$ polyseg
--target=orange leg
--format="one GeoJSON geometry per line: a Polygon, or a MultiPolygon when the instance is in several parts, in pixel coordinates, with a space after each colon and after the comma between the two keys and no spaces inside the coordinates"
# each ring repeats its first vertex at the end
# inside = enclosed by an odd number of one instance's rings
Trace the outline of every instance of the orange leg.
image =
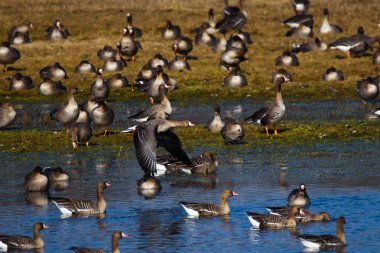
{"type": "Polygon", "coordinates": [[[150,102],[153,106],[154,102],[154,100],[151,96],[150,98],[150,102]]]}
{"type": "Polygon", "coordinates": [[[136,62],[135,56],[132,57],[132,62],[136,62]]]}
{"type": "Polygon", "coordinates": [[[79,146],[78,145],[76,142],[72,142],[73,149],[75,149],[79,146]]]}
{"type": "Polygon", "coordinates": [[[276,128],[274,126],[274,135],[277,135],[278,133],[276,128]]]}
{"type": "Polygon", "coordinates": [[[7,73],[8,71],[7,67],[5,66],[3,66],[3,72],[7,73]]]}
{"type": "Polygon", "coordinates": [[[105,129],[104,134],[104,136],[106,136],[108,132],[108,129],[105,129]]]}
{"type": "Polygon", "coordinates": [[[269,136],[269,129],[270,128],[266,127],[266,135],[269,136]]]}

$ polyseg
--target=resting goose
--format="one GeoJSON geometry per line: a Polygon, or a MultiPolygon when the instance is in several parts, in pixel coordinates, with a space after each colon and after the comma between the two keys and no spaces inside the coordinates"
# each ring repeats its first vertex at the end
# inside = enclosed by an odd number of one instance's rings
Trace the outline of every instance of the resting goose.
{"type": "Polygon", "coordinates": [[[228,49],[228,46],[225,51],[222,54],[220,58],[220,62],[219,64],[222,69],[228,72],[239,68],[239,64],[244,61],[248,59],[246,58],[245,57],[245,52],[239,49],[234,48],[228,49]]]}
{"type": "Polygon", "coordinates": [[[313,15],[303,14],[301,15],[296,15],[289,18],[283,21],[282,24],[285,25],[289,26],[291,28],[298,28],[302,25],[305,25],[309,27],[313,27],[314,22],[313,15]]]}
{"type": "Polygon", "coordinates": [[[287,31],[285,35],[286,37],[290,37],[307,38],[312,38],[313,36],[313,26],[307,23],[302,23],[304,24],[300,24],[298,27],[294,27],[287,31]]]}
{"type": "Polygon", "coordinates": [[[157,68],[159,64],[160,65],[163,67],[161,68],[163,68],[167,67],[169,63],[167,59],[165,58],[160,54],[156,54],[155,56],[148,61],[148,63],[151,69],[152,68],[157,68]]]}
{"type": "Polygon", "coordinates": [[[16,118],[17,113],[16,112],[11,104],[7,102],[3,102],[2,104],[0,101],[0,129],[4,128],[8,126],[13,123],[13,122],[16,118]]]}
{"type": "Polygon", "coordinates": [[[47,96],[58,95],[66,93],[67,89],[61,82],[62,81],[53,81],[52,79],[48,78],[44,78],[42,82],[39,85],[37,90],[39,95],[47,96]]]}
{"type": "Polygon", "coordinates": [[[110,88],[116,89],[121,88],[130,87],[130,85],[128,79],[124,76],[119,73],[116,73],[107,80],[106,83],[110,88]]]}
{"type": "Polygon", "coordinates": [[[174,40],[180,37],[181,35],[181,30],[179,26],[177,25],[173,25],[171,21],[169,20],[167,20],[166,25],[165,27],[160,29],[161,31],[161,37],[166,40],[174,40]]]}
{"type": "Polygon", "coordinates": [[[0,46],[0,64],[4,65],[3,66],[3,71],[6,72],[8,71],[7,65],[12,64],[18,60],[20,59],[21,55],[19,51],[15,48],[10,46],[11,45],[7,42],[3,42],[0,46]]]}
{"type": "Polygon", "coordinates": [[[214,107],[214,117],[210,123],[208,124],[207,128],[210,132],[215,133],[220,133],[224,126],[225,126],[225,122],[222,119],[220,115],[220,109],[219,105],[218,105],[214,107]]]}
{"type": "Polygon", "coordinates": [[[277,57],[275,60],[275,66],[299,66],[299,62],[297,57],[296,54],[295,54],[288,50],[285,50],[282,55],[277,57]]]}
{"type": "Polygon", "coordinates": [[[205,22],[201,24],[201,25],[198,29],[197,27],[196,34],[194,40],[196,45],[202,46],[206,46],[211,47],[216,43],[216,39],[214,35],[208,33],[208,30],[210,27],[209,23],[205,22]]]}
{"type": "Polygon", "coordinates": [[[110,46],[109,45],[105,45],[102,49],[97,52],[97,56],[100,60],[105,61],[113,57],[116,57],[117,53],[118,55],[118,50],[114,49],[110,46]]]}
{"type": "MultiPolygon", "coordinates": [[[[93,95],[96,101],[105,101],[108,97],[110,93],[110,88],[102,78],[103,70],[104,69],[100,68],[97,71],[97,76],[95,82],[92,83],[90,87],[90,91],[91,95],[93,95]]],[[[89,112],[90,114],[92,113],[90,112],[89,112]]]]}
{"type": "Polygon", "coordinates": [[[342,33],[343,31],[343,29],[337,25],[329,23],[329,12],[327,8],[324,8],[323,10],[323,14],[324,18],[323,22],[320,28],[319,27],[319,32],[320,34],[335,33],[342,33]]]}
{"type": "Polygon", "coordinates": [[[244,138],[245,132],[245,131],[242,125],[236,120],[232,118],[227,118],[226,116],[225,120],[225,124],[221,131],[221,135],[226,145],[227,144],[241,144],[245,143],[241,140],[244,138]]]}
{"type": "Polygon", "coordinates": [[[133,31],[133,34],[135,38],[143,37],[142,36],[143,32],[142,31],[140,28],[134,27],[133,26],[133,20],[132,15],[131,13],[127,13],[127,26],[126,26],[129,30],[133,31]]]}
{"type": "MultiPolygon", "coordinates": [[[[214,9],[210,8],[208,12],[208,20],[207,22],[203,22],[207,24],[207,28],[206,28],[205,32],[210,35],[216,33],[216,28],[215,30],[216,23],[214,17],[214,9]]],[[[202,22],[201,26],[200,26],[196,28],[191,31],[193,33],[199,33],[200,29],[203,24],[202,22]]]]}
{"type": "Polygon", "coordinates": [[[69,125],[74,122],[76,121],[79,116],[79,108],[77,103],[75,100],[74,96],[78,91],[78,89],[70,88],[68,92],[68,102],[66,105],[62,105],[52,110],[50,114],[51,119],[55,120],[65,125],[69,125]]]}
{"type": "Polygon", "coordinates": [[[378,107],[373,109],[372,109],[368,112],[365,113],[364,118],[367,120],[376,120],[380,119],[380,107],[378,107]]]}
{"type": "Polygon", "coordinates": [[[17,90],[25,90],[34,88],[34,85],[32,80],[31,77],[22,75],[21,73],[17,72],[11,77],[13,78],[8,78],[9,84],[9,89],[10,91],[17,90]]]}
{"type": "Polygon", "coordinates": [[[228,204],[228,198],[234,196],[238,196],[238,194],[232,190],[231,189],[227,189],[222,192],[220,199],[220,205],[205,203],[182,202],[180,202],[180,203],[185,210],[189,216],[198,217],[206,217],[224,215],[229,215],[230,213],[230,208],[228,204]]]}
{"type": "Polygon", "coordinates": [[[336,228],[336,235],[317,235],[303,234],[298,236],[298,237],[301,241],[301,242],[306,248],[321,249],[330,249],[344,246],[346,243],[344,231],[344,225],[346,222],[345,218],[341,216],[337,219],[336,228]]]}
{"type": "Polygon", "coordinates": [[[120,55],[115,56],[117,57],[111,57],[111,58],[106,60],[103,65],[103,71],[108,72],[110,72],[121,71],[125,66],[126,68],[127,64],[124,59],[120,57],[120,55]]]}
{"type": "Polygon", "coordinates": [[[278,215],[268,214],[262,214],[250,212],[246,212],[246,214],[251,224],[254,228],[270,228],[279,229],[287,227],[296,227],[296,221],[295,216],[298,212],[300,208],[301,207],[295,206],[289,210],[289,213],[287,217],[283,217],[278,215]]]}
{"type": "Polygon", "coordinates": [[[276,86],[275,99],[274,103],[265,106],[261,108],[252,115],[245,119],[248,123],[252,123],[256,122],[266,127],[266,131],[267,137],[269,134],[269,125],[273,125],[274,130],[274,134],[277,135],[277,130],[275,124],[282,118],[285,113],[286,108],[283,102],[281,91],[282,84],[289,80],[283,77],[276,78],[276,86]]]}
{"type": "Polygon", "coordinates": [[[88,60],[83,60],[75,67],[74,72],[75,73],[96,73],[96,67],[92,64],[87,61],[88,60]]]}
{"type": "Polygon", "coordinates": [[[33,238],[26,236],[17,235],[17,236],[4,235],[0,235],[0,250],[16,249],[26,250],[39,249],[44,248],[44,242],[41,237],[40,235],[40,231],[44,229],[48,229],[49,227],[41,222],[38,222],[34,224],[33,229],[33,234],[34,238],[33,238]]]}
{"type": "Polygon", "coordinates": [[[331,67],[327,69],[325,73],[323,73],[322,80],[327,81],[343,81],[344,79],[344,75],[342,71],[338,70],[334,67],[331,67]]]}
{"type": "MultiPolygon", "coordinates": [[[[324,212],[320,212],[319,214],[315,214],[308,210],[299,206],[300,208],[299,212],[296,214],[296,218],[299,222],[303,223],[307,223],[313,221],[330,221],[331,219],[330,215],[328,213],[324,212]]],[[[288,217],[289,211],[294,207],[288,206],[284,207],[269,207],[265,208],[271,213],[269,214],[278,215],[284,217],[288,217]]]]}
{"type": "Polygon", "coordinates": [[[91,124],[87,123],[80,123],[76,122],[72,124],[71,123],[69,130],[70,135],[71,137],[72,145],[74,149],[78,147],[80,142],[85,143],[86,143],[86,146],[89,147],[89,142],[92,136],[92,129],[91,124]]]}
{"type": "Polygon", "coordinates": [[[171,154],[187,165],[192,166],[192,164],[186,153],[182,148],[182,144],[178,136],[170,129],[174,127],[190,127],[195,125],[188,121],[177,121],[158,119],[154,119],[138,124],[133,137],[136,155],[138,162],[145,174],[152,176],[157,172],[157,162],[156,153],[157,147],[163,147],[171,154]]]}
{"type": "Polygon", "coordinates": [[[142,49],[140,42],[135,40],[134,37],[134,31],[127,28],[124,28],[122,37],[118,44],[119,53],[122,58],[126,58],[126,57],[130,58],[134,62],[139,49],[142,49]]]}
{"type": "MultiPolygon", "coordinates": [[[[112,237],[111,241],[112,249],[112,253],[120,253],[119,246],[119,240],[122,238],[128,238],[128,235],[125,234],[120,231],[114,231],[112,237]]],[[[106,253],[106,251],[99,249],[86,248],[78,247],[72,247],[69,249],[77,253],[106,253]]]]}
{"type": "Polygon", "coordinates": [[[44,173],[42,167],[38,166],[36,167],[35,167],[33,171],[29,173],[25,176],[24,185],[26,191],[32,191],[30,192],[39,191],[44,191],[48,190],[48,182],[49,184],[48,178],[44,173]]]}
{"type": "Polygon", "coordinates": [[[231,88],[240,88],[246,86],[247,86],[247,80],[243,73],[241,72],[239,67],[235,69],[234,69],[224,78],[223,82],[223,86],[231,88]]]}
{"type": "Polygon", "coordinates": [[[104,198],[104,190],[111,186],[111,184],[106,182],[102,183],[100,181],[97,185],[96,193],[97,191],[97,199],[96,203],[90,200],[85,200],[66,198],[50,198],[64,216],[85,216],[101,214],[105,212],[106,208],[106,202],[104,198]]]}
{"type": "Polygon", "coordinates": [[[378,49],[373,55],[372,59],[372,63],[375,64],[379,64],[380,62],[380,49],[378,49]]]}
{"type": "Polygon", "coordinates": [[[85,111],[91,116],[91,114],[94,108],[98,106],[98,104],[96,102],[95,97],[94,95],[90,95],[87,101],[85,101],[82,105],[82,109],[85,111]]]}
{"type": "Polygon", "coordinates": [[[67,39],[70,34],[69,33],[67,29],[61,24],[59,20],[55,20],[54,23],[53,27],[48,27],[48,28],[45,33],[45,36],[47,40],[57,41],[67,39]]]}
{"type": "Polygon", "coordinates": [[[310,199],[306,191],[306,187],[304,183],[301,183],[298,189],[295,189],[289,194],[288,199],[288,206],[309,206],[311,203],[310,199]]]}
{"type": "Polygon", "coordinates": [[[17,45],[31,43],[31,41],[29,37],[29,33],[25,33],[17,32],[13,35],[15,36],[9,37],[9,39],[8,40],[10,44],[17,45]]]}
{"type": "Polygon", "coordinates": [[[357,85],[356,89],[359,96],[363,101],[365,103],[367,103],[373,100],[378,96],[379,92],[379,87],[380,79],[379,75],[374,77],[368,77],[364,79],[357,81],[357,85]]]}
{"type": "Polygon", "coordinates": [[[47,167],[45,168],[44,169],[44,174],[46,174],[50,182],[65,182],[69,181],[69,175],[60,167],[47,167]]]}
{"type": "Polygon", "coordinates": [[[84,111],[84,107],[83,105],[85,104],[80,104],[79,107],[79,115],[76,121],[74,122],[77,123],[85,123],[90,124],[91,122],[91,117],[89,113],[85,110],[84,111]]]}
{"type": "Polygon", "coordinates": [[[55,64],[51,66],[47,66],[41,69],[39,73],[41,78],[44,79],[44,78],[59,79],[68,79],[68,77],[65,69],[57,62],[55,64]]]}
{"type": "Polygon", "coordinates": [[[153,104],[154,100],[154,98],[156,98],[160,96],[159,91],[158,89],[160,85],[169,85],[167,78],[165,78],[161,64],[156,67],[158,68],[153,69],[154,75],[155,76],[151,79],[147,80],[138,80],[139,83],[137,84],[138,88],[138,91],[142,92],[146,92],[150,99],[151,104],[153,104]]]}

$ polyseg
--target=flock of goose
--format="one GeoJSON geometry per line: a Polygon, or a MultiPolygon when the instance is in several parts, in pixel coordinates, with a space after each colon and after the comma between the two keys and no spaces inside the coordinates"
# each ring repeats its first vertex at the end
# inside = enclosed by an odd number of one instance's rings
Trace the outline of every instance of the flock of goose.
{"type": "MultiPolygon", "coordinates": [[[[190,55],[193,48],[193,40],[183,35],[180,27],[168,21],[161,31],[162,39],[173,41],[172,48],[176,57],[170,62],[160,54],[156,55],[143,66],[134,83],[130,83],[125,77],[117,73],[107,80],[102,77],[103,72],[119,72],[126,67],[127,61],[135,62],[138,53],[142,46],[138,40],[143,34],[142,30],[132,25],[132,14],[127,14],[127,26],[123,29],[122,36],[115,49],[108,45],[98,51],[96,56],[103,61],[103,67],[98,69],[87,61],[81,61],[75,68],[75,73],[96,73],[96,78],[90,87],[90,98],[79,106],[74,95],[81,91],[76,88],[66,88],[60,80],[68,78],[66,71],[58,62],[53,65],[42,68],[39,73],[42,80],[37,89],[39,95],[48,96],[62,94],[68,94],[68,103],[57,107],[50,114],[51,118],[68,128],[74,149],[84,142],[88,147],[94,125],[104,128],[104,136],[108,131],[108,127],[113,123],[115,115],[107,100],[113,89],[134,86],[140,91],[146,93],[152,105],[144,110],[130,116],[138,124],[122,132],[132,132],[137,161],[145,173],[138,183],[138,188],[142,191],[160,190],[161,186],[157,177],[166,173],[176,173],[203,174],[215,172],[218,163],[214,154],[206,152],[199,156],[190,158],[183,149],[181,141],[172,129],[176,127],[193,127],[193,123],[189,121],[177,121],[168,119],[173,112],[167,92],[175,92],[176,81],[163,72],[165,68],[174,71],[192,70],[188,61],[198,59],[190,55]],[[164,147],[171,155],[163,156],[156,156],[157,147],[164,147]],[[159,98],[159,104],[154,103],[159,98]]],[[[248,16],[240,2],[240,6],[230,6],[227,1],[221,20],[215,22],[213,8],[208,11],[208,20],[192,31],[195,35],[195,44],[211,48],[214,52],[221,52],[219,67],[228,72],[223,82],[224,86],[238,88],[247,85],[247,80],[240,69],[240,63],[246,60],[245,56],[252,41],[249,34],[243,31],[248,16]],[[227,41],[227,32],[232,34],[227,41]],[[220,39],[215,35],[221,34],[220,39]]],[[[299,188],[290,193],[287,206],[281,207],[268,207],[269,214],[262,214],[247,212],[247,217],[254,228],[276,228],[295,227],[300,223],[313,221],[332,220],[328,213],[314,214],[307,208],[310,204],[305,185],[301,184],[299,188]]],[[[363,55],[373,48],[374,44],[380,42],[379,38],[365,35],[363,27],[359,27],[357,33],[351,36],[341,38],[327,45],[317,37],[304,44],[298,44],[275,59],[275,65],[283,67],[300,65],[296,54],[330,49],[337,49],[346,53],[347,57],[363,55]]],[[[275,87],[275,98],[273,103],[264,106],[244,120],[248,123],[257,123],[265,126],[267,136],[271,125],[274,130],[274,135],[278,134],[276,124],[284,116],[285,107],[281,92],[283,84],[292,80],[292,76],[284,68],[280,68],[272,77],[275,87]]],[[[96,186],[97,201],[63,198],[50,198],[64,216],[85,216],[102,214],[107,209],[103,191],[112,185],[104,181],[96,186]]],[[[20,52],[13,46],[31,42],[29,33],[33,27],[31,20],[27,20],[23,24],[15,26],[9,31],[9,40],[0,45],[0,62],[4,67],[4,71],[8,71],[7,66],[16,63],[21,57],[20,52]]],[[[292,6],[296,15],[285,20],[283,24],[289,26],[288,37],[313,38],[314,17],[308,13],[309,0],[292,0],[292,6]]],[[[46,191],[56,183],[67,187],[68,177],[61,168],[45,168],[37,167],[25,177],[25,187],[27,191],[46,191]]],[[[213,118],[207,126],[209,132],[220,133],[226,144],[237,144],[244,143],[243,139],[245,132],[242,124],[235,119],[228,117],[222,120],[220,107],[216,105],[213,118]]],[[[180,203],[188,214],[195,217],[225,215],[231,213],[227,202],[228,198],[239,194],[227,188],[220,196],[220,205],[184,202],[180,203]]],[[[44,243],[40,236],[40,230],[49,228],[45,224],[36,223],[33,228],[34,237],[0,235],[0,249],[16,248],[21,249],[43,248],[44,243]]],[[[304,247],[325,248],[345,246],[343,226],[345,219],[340,216],[337,220],[337,235],[298,235],[304,247]]],[[[379,76],[370,77],[357,81],[358,96],[367,103],[371,103],[379,94],[379,76]]],[[[71,35],[58,19],[53,26],[48,28],[45,34],[46,39],[55,41],[67,39],[71,35]]],[[[32,79],[17,72],[9,80],[9,90],[33,89],[34,85],[32,79]]],[[[1,103],[0,114],[0,128],[6,128],[15,120],[17,113],[10,103],[1,103]]],[[[329,9],[323,9],[324,20],[318,31],[319,34],[332,33],[340,33],[344,30],[337,25],[329,23],[329,9]]],[[[323,81],[344,80],[344,73],[332,66],[323,75],[323,81]]],[[[118,240],[127,236],[120,231],[115,231],[112,236],[112,252],[118,252],[118,240]]],[[[74,252],[104,252],[90,249],[74,247],[74,252]]],[[[373,55],[373,64],[380,63],[380,50],[373,55]]],[[[376,108],[371,112],[376,117],[380,117],[380,109],[376,108]]]]}

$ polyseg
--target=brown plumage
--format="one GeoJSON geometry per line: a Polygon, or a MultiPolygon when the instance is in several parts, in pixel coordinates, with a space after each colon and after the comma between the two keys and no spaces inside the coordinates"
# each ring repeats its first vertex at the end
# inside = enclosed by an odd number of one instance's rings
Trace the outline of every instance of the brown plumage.
{"type": "Polygon", "coordinates": [[[299,206],[295,206],[291,208],[287,217],[279,216],[280,215],[266,214],[262,214],[249,212],[245,212],[249,220],[254,228],[274,228],[278,229],[288,227],[295,227],[296,225],[295,215],[297,214],[300,208],[299,206]]]}
{"type": "Polygon", "coordinates": [[[43,169],[39,166],[36,166],[33,171],[29,173],[25,176],[24,186],[27,191],[44,191],[48,190],[48,177],[43,173],[43,169]]]}

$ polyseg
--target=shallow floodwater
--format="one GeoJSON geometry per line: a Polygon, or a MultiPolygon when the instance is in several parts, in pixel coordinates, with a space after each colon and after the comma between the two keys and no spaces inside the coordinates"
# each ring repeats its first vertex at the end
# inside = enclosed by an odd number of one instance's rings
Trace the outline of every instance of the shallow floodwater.
{"type": "MultiPolygon", "coordinates": [[[[110,251],[110,238],[113,230],[121,230],[129,235],[129,238],[120,240],[120,252],[302,252],[304,248],[296,237],[296,233],[335,234],[335,222],[307,224],[297,226],[297,231],[283,230],[252,230],[245,211],[266,212],[265,206],[285,205],[287,196],[291,190],[298,187],[301,182],[305,182],[312,204],[310,208],[313,212],[326,211],[335,219],[343,214],[347,221],[345,228],[347,244],[345,252],[378,252],[380,245],[378,238],[380,231],[380,177],[379,173],[380,141],[362,142],[357,141],[348,143],[323,143],[313,146],[283,148],[274,146],[264,149],[254,145],[244,150],[239,147],[230,146],[217,150],[219,166],[216,174],[208,177],[176,175],[160,177],[164,189],[154,198],[150,199],[138,194],[136,190],[136,181],[142,176],[142,172],[136,161],[132,148],[121,157],[111,151],[93,154],[74,153],[70,155],[38,153],[24,154],[1,153],[0,202],[0,234],[13,234],[32,235],[32,227],[35,222],[42,221],[51,227],[41,232],[45,242],[45,252],[69,252],[69,248],[74,246],[100,248],[110,251]],[[69,187],[59,192],[51,191],[49,195],[89,199],[95,199],[95,186],[98,181],[112,182],[112,186],[106,190],[105,195],[108,205],[106,215],[102,220],[95,217],[62,219],[58,210],[53,203],[48,203],[48,196],[44,194],[25,194],[22,184],[25,175],[37,165],[48,166],[62,166],[71,176],[69,187]],[[231,213],[228,217],[202,218],[188,218],[178,201],[196,201],[217,203],[220,193],[226,188],[233,188],[240,196],[230,198],[231,213]]],[[[187,152],[191,155],[196,155],[204,151],[204,147],[194,147],[187,152]]]]}

